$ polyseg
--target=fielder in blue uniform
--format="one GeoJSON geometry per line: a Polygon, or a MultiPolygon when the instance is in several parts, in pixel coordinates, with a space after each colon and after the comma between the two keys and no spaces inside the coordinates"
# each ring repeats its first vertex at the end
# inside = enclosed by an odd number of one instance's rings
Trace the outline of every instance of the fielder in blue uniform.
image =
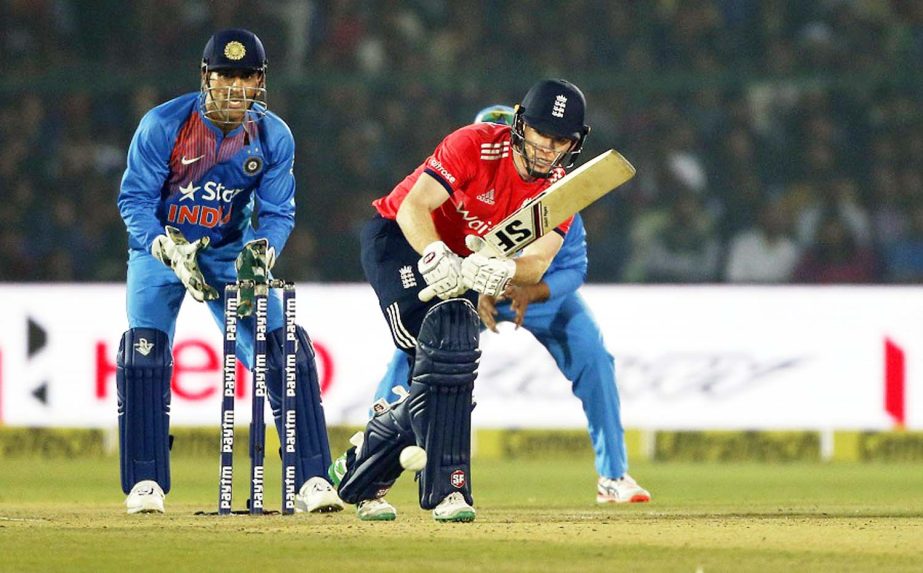
{"type": "MultiPolygon", "coordinates": [[[[201,91],[184,95],[153,108],[143,117],[132,140],[117,202],[128,231],[127,311],[129,330],[123,335],[117,358],[121,481],[129,513],[164,511],[163,500],[170,487],[169,452],[169,406],[171,394],[172,348],[176,318],[187,291],[195,301],[206,303],[220,328],[224,329],[224,286],[239,279],[266,280],[295,223],[294,139],[287,125],[266,106],[266,55],[259,37],[244,29],[230,29],[218,32],[207,42],[201,64],[201,91]],[[256,199],[258,228],[250,225],[256,199]]],[[[312,346],[304,329],[298,326],[296,457],[296,483],[301,485],[296,500],[297,511],[328,511],[342,509],[342,504],[324,476],[330,457],[312,346]]],[[[283,311],[280,297],[275,292],[268,298],[267,389],[278,429],[282,390],[283,311]]],[[[253,289],[242,289],[239,307],[238,355],[249,368],[253,360],[253,289]]]]}
{"type": "MultiPolygon", "coordinates": [[[[566,378],[572,382],[574,394],[580,399],[588,421],[588,429],[594,449],[596,469],[599,477],[597,484],[597,503],[648,502],[651,495],[629,476],[623,428],[620,416],[620,402],[615,379],[614,359],[605,347],[599,327],[577,289],[585,282],[588,264],[585,229],[578,213],[574,219],[561,247],[538,285],[513,286],[502,302],[483,295],[479,296],[478,311],[484,325],[496,332],[496,322],[510,321],[526,329],[547,349],[566,378]]],[[[389,403],[402,398],[393,391],[397,385],[405,390],[409,387],[410,365],[407,354],[397,350],[374,395],[378,404],[389,403]]],[[[505,106],[490,106],[479,113],[475,120],[509,124],[514,110],[505,106]]]]}

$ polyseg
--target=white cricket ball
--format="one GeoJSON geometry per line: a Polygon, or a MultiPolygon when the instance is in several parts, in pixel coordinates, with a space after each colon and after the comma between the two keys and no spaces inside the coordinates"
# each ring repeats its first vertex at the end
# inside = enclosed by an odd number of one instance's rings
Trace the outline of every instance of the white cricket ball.
{"type": "Polygon", "coordinates": [[[427,455],[424,449],[417,446],[414,445],[405,447],[401,452],[399,459],[401,466],[406,470],[417,472],[421,471],[426,465],[427,459],[427,455]]]}

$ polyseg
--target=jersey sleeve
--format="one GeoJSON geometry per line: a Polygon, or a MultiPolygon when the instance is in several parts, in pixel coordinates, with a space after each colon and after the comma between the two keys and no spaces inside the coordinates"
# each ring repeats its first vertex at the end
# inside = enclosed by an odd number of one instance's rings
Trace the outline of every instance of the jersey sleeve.
{"type": "Polygon", "coordinates": [[[122,178],[118,200],[118,208],[132,240],[149,251],[155,237],[165,232],[157,216],[161,192],[169,173],[168,163],[171,151],[171,146],[167,127],[160,122],[155,110],[151,110],[142,119],[133,137],[128,151],[127,166],[122,178]]]}
{"type": "Polygon", "coordinates": [[[295,178],[293,173],[294,163],[294,140],[291,132],[285,124],[280,121],[275,127],[280,127],[268,140],[267,165],[256,194],[259,204],[257,215],[258,229],[248,227],[244,238],[245,242],[265,238],[279,256],[295,224],[295,178]]]}
{"type": "Polygon", "coordinates": [[[425,163],[424,172],[436,179],[445,189],[449,195],[453,195],[456,191],[468,183],[476,174],[479,157],[479,145],[470,129],[462,128],[448,135],[439,145],[425,163]]]}
{"type": "Polygon", "coordinates": [[[563,244],[542,280],[549,288],[551,298],[564,296],[577,290],[586,280],[588,265],[585,231],[579,216],[575,216],[569,224],[569,229],[565,235],[563,244]]]}

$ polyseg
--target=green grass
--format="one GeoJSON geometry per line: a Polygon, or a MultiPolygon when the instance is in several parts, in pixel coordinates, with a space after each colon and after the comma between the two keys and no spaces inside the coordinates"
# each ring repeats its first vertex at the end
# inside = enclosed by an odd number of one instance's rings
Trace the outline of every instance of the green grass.
{"type": "MultiPolygon", "coordinates": [[[[394,523],[362,523],[349,510],[340,514],[249,517],[195,516],[197,510],[214,510],[217,486],[217,459],[176,457],[166,515],[126,516],[118,483],[118,461],[111,458],[74,460],[0,459],[0,571],[216,571],[282,570],[327,572],[422,571],[697,571],[923,571],[923,465],[836,464],[635,464],[631,472],[654,494],[652,504],[598,508],[594,503],[594,475],[590,459],[477,461],[473,468],[478,517],[473,524],[438,524],[416,506],[415,483],[404,476],[389,498],[400,510],[394,523]]],[[[268,467],[266,507],[279,507],[278,466],[268,467]]],[[[239,507],[246,496],[247,460],[238,459],[235,500],[239,507]]]]}

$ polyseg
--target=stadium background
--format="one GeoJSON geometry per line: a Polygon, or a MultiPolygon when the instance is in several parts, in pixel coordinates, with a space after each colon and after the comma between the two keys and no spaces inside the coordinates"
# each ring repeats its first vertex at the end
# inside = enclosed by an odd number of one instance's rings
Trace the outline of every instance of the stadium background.
{"type": "MultiPolygon", "coordinates": [[[[153,105],[198,87],[198,64],[205,39],[217,27],[246,24],[263,38],[270,58],[269,103],[292,127],[297,144],[298,225],[280,262],[279,273],[299,281],[362,281],[356,236],[372,199],[385,193],[428,154],[443,135],[468,121],[484,104],[515,102],[535,78],[564,76],[586,89],[592,126],[586,156],[614,146],[632,160],[641,173],[633,184],[587,210],[591,283],[724,282],[734,240],[758,224],[777,226],[796,242],[801,261],[762,280],[798,282],[915,283],[923,276],[923,124],[920,105],[923,52],[923,4],[911,0],[793,1],[704,0],[633,2],[575,0],[564,3],[467,1],[399,2],[395,1],[273,2],[6,0],[0,4],[0,47],[4,70],[0,83],[0,177],[5,205],[0,214],[0,281],[122,281],[127,237],[114,205],[128,142],[140,116],[153,105]]],[[[731,277],[732,282],[753,282],[745,273],[731,277]]]]}

